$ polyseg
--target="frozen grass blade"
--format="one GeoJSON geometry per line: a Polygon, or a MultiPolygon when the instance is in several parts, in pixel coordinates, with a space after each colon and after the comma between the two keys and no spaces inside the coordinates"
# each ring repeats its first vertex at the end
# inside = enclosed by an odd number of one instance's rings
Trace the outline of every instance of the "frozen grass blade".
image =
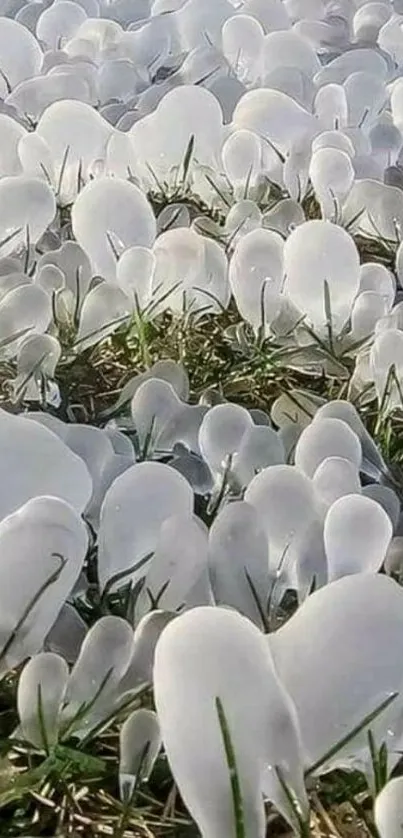
{"type": "Polygon", "coordinates": [[[320,759],[306,770],[305,776],[308,777],[315,773],[332,758],[336,755],[368,726],[380,715],[395,701],[399,694],[395,691],[383,701],[356,726],[323,755],[320,759]]]}
{"type": "Polygon", "coordinates": [[[242,795],[238,773],[235,754],[228,724],[223,706],[220,697],[217,696],[215,700],[218,719],[220,727],[230,779],[234,816],[235,838],[246,838],[246,834],[244,818],[242,795]]]}

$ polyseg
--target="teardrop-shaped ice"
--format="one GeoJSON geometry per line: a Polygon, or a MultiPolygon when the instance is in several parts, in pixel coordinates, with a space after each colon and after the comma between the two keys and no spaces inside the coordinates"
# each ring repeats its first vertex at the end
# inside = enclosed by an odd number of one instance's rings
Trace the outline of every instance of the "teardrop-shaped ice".
{"type": "Polygon", "coordinates": [[[288,816],[290,807],[285,804],[285,796],[274,768],[278,767],[285,781],[293,790],[306,815],[306,804],[294,711],[276,676],[264,637],[252,623],[232,610],[219,608],[197,608],[176,619],[166,627],[157,645],[154,670],[154,693],[164,746],[173,775],[186,805],[196,822],[204,838],[220,838],[234,834],[235,817],[230,775],[223,732],[224,726],[230,739],[236,765],[247,835],[251,838],[264,838],[265,822],[262,791],[288,816]]]}
{"type": "Polygon", "coordinates": [[[28,401],[36,401],[51,398],[52,394],[49,383],[54,379],[56,367],[61,355],[61,347],[59,341],[50,335],[41,335],[35,334],[24,339],[20,347],[17,360],[17,375],[13,383],[14,397],[17,401],[22,398],[28,401]]]}
{"type": "Polygon", "coordinates": [[[311,45],[304,39],[294,31],[290,30],[269,32],[264,38],[263,59],[263,80],[275,68],[285,66],[290,66],[296,68],[307,75],[311,79],[320,68],[320,63],[319,59],[311,45]]]}
{"type": "MultiPolygon", "coordinates": [[[[18,112],[23,113],[33,122],[37,123],[48,108],[54,103],[58,103],[62,100],[76,100],[87,103],[91,102],[91,93],[89,84],[83,73],[79,74],[78,70],[72,65],[68,64],[54,67],[48,74],[28,79],[20,83],[7,98],[6,104],[16,108],[18,112]]],[[[74,193],[78,188],[79,173],[77,168],[73,169],[66,166],[63,175],[63,193],[59,192],[65,202],[68,195],[71,200],[68,189],[74,193]]],[[[59,186],[60,176],[54,184],[55,189],[59,186]]],[[[67,164],[68,150],[66,145],[65,154],[67,164]]]]}
{"type": "Polygon", "coordinates": [[[397,530],[400,518],[401,508],[399,497],[391,487],[376,483],[371,483],[365,486],[364,486],[362,491],[363,495],[376,501],[384,510],[390,518],[394,533],[397,530]]]}
{"type": "Polygon", "coordinates": [[[280,0],[246,0],[243,6],[245,14],[252,15],[260,21],[266,32],[285,29],[289,29],[290,21],[286,4],[280,0]]]}
{"type": "Polygon", "coordinates": [[[295,465],[309,477],[312,477],[323,460],[329,457],[337,456],[349,460],[358,470],[361,464],[362,454],[360,439],[351,429],[348,424],[339,419],[321,418],[310,424],[302,433],[298,440],[295,452],[295,465]]]}
{"type": "Polygon", "coordinates": [[[136,570],[129,570],[155,550],[161,525],[167,518],[177,514],[191,514],[193,510],[193,493],[187,481],[175,470],[164,464],[153,462],[144,462],[132,466],[114,481],[107,493],[101,511],[99,538],[98,571],[100,584],[103,589],[108,581],[118,573],[128,571],[127,575],[124,579],[125,584],[131,579],[133,583],[146,572],[140,567],[136,570]]]}
{"type": "Polygon", "coordinates": [[[102,103],[106,103],[113,99],[120,101],[131,100],[142,88],[144,83],[134,63],[127,58],[119,57],[120,58],[111,59],[102,63],[98,71],[98,82],[99,98],[102,103]]]}
{"type": "Polygon", "coordinates": [[[322,460],[313,475],[313,485],[321,501],[328,507],[341,497],[352,494],[359,494],[361,489],[358,466],[350,460],[343,457],[331,455],[322,460]]]}
{"type": "Polygon", "coordinates": [[[148,180],[152,189],[156,187],[155,177],[159,181],[170,180],[173,171],[176,182],[181,172],[193,136],[193,153],[189,165],[191,174],[196,160],[200,165],[215,166],[219,159],[223,140],[223,121],[221,108],[214,95],[201,86],[185,84],[170,91],[165,95],[152,115],[141,120],[134,125],[131,132],[139,158],[139,162],[144,168],[144,175],[148,180]],[[171,126],[170,130],[166,131],[167,124],[171,126]]]}
{"type": "MultiPolygon", "coordinates": [[[[392,694],[401,692],[403,672],[399,639],[403,630],[403,591],[395,581],[385,576],[374,573],[353,575],[340,579],[312,594],[280,630],[270,636],[270,645],[279,677],[293,700],[297,711],[306,758],[306,764],[312,766],[357,727],[392,694]]],[[[320,773],[339,766],[362,766],[362,759],[368,755],[368,729],[364,728],[359,735],[320,767],[320,773]]],[[[370,728],[378,745],[386,741],[392,752],[396,745],[394,720],[401,724],[401,701],[398,697],[390,706],[371,721],[370,728]]]]}
{"type": "Polygon", "coordinates": [[[372,237],[381,237],[395,241],[399,240],[399,231],[403,225],[403,194],[400,188],[386,185],[373,178],[371,174],[361,179],[357,178],[348,196],[343,209],[343,217],[351,232],[361,231],[372,237]]]}
{"type": "Polygon", "coordinates": [[[335,501],[328,511],[324,526],[324,538],[328,567],[329,582],[353,573],[373,573],[379,570],[384,560],[393,532],[391,520],[382,507],[372,499],[361,495],[347,495],[335,501]]]}
{"type": "Polygon", "coordinates": [[[122,389],[121,393],[114,408],[116,412],[129,403],[142,383],[150,378],[157,378],[166,381],[171,384],[181,400],[186,400],[189,396],[189,381],[187,373],[183,365],[167,358],[155,363],[145,372],[131,378],[122,389]]]}
{"type": "Polygon", "coordinates": [[[354,169],[349,155],[344,151],[334,148],[323,148],[313,152],[309,168],[309,174],[316,195],[321,205],[323,218],[332,219],[337,219],[340,205],[346,197],[352,186],[354,179],[354,169]]]}
{"type": "Polygon", "coordinates": [[[153,711],[145,708],[141,708],[132,712],[120,729],[119,750],[119,775],[120,797],[123,802],[131,800],[134,788],[137,787],[139,781],[148,780],[162,744],[160,729],[157,714],[153,711]]]}
{"type": "Polygon", "coordinates": [[[279,151],[284,155],[309,132],[316,133],[317,125],[315,118],[308,111],[301,107],[289,96],[279,91],[262,88],[247,92],[241,99],[235,109],[233,117],[233,126],[237,129],[246,129],[253,132],[267,140],[279,151]]]}
{"type": "Polygon", "coordinates": [[[21,124],[11,117],[2,113],[0,115],[0,139],[1,143],[0,160],[0,177],[13,175],[17,175],[21,173],[21,164],[18,153],[19,141],[28,135],[25,128],[21,124]]]}
{"type": "Polygon", "coordinates": [[[90,261],[83,249],[74,241],[65,241],[59,249],[45,252],[38,261],[37,269],[39,271],[46,266],[53,265],[60,269],[63,274],[66,287],[72,296],[73,311],[80,311],[85,297],[89,289],[92,276],[91,266],[90,261]]]}
{"type": "Polygon", "coordinates": [[[257,19],[246,14],[239,14],[227,19],[222,30],[222,47],[224,55],[233,71],[240,80],[246,84],[252,84],[257,81],[261,71],[261,60],[263,52],[264,38],[264,30],[257,19]]]}
{"type": "Polygon", "coordinates": [[[225,233],[228,235],[229,243],[236,245],[240,238],[252,231],[262,227],[263,216],[258,206],[253,200],[241,199],[232,206],[228,213],[225,224],[225,233]]]}
{"type": "Polygon", "coordinates": [[[375,824],[381,838],[400,838],[402,830],[403,814],[403,777],[396,777],[389,780],[375,799],[374,812],[374,816],[375,824]]]}
{"type": "Polygon", "coordinates": [[[125,674],[119,685],[119,690],[121,695],[127,692],[134,691],[152,682],[152,676],[154,661],[155,649],[161,633],[171,620],[178,615],[157,609],[150,612],[142,618],[136,627],[134,633],[130,662],[125,674]]]}
{"type": "MultiPolygon", "coordinates": [[[[360,285],[359,292],[370,291],[380,294],[389,308],[393,305],[396,294],[396,280],[392,272],[383,265],[376,262],[368,262],[360,266],[360,285]]],[[[398,253],[396,256],[396,270],[399,277],[398,260],[398,253]]]]}
{"type": "MultiPolygon", "coordinates": [[[[86,465],[91,476],[93,489],[91,498],[85,510],[86,518],[93,524],[97,524],[100,508],[106,492],[113,479],[119,472],[113,473],[116,466],[116,458],[111,441],[105,432],[99,428],[75,423],[69,423],[64,426],[61,436],[74,453],[80,457],[86,465]],[[112,470],[112,476],[109,475],[112,470]]],[[[127,468],[133,461],[127,457],[127,468]]]]}
{"type": "Polygon", "coordinates": [[[181,409],[183,405],[172,386],[167,382],[156,378],[152,378],[143,382],[135,393],[131,402],[131,413],[141,450],[143,451],[146,441],[148,445],[148,450],[152,450],[165,426],[181,409]]]}
{"type": "Polygon", "coordinates": [[[71,0],[57,0],[59,1],[44,10],[38,20],[36,31],[38,41],[42,43],[46,49],[61,49],[66,42],[74,35],[82,23],[87,19],[87,15],[82,7],[71,0]]]}
{"type": "Polygon", "coordinates": [[[361,443],[363,456],[370,464],[381,472],[385,470],[386,466],[380,452],[370,434],[366,428],[356,408],[349,401],[341,400],[332,400],[319,406],[315,414],[314,421],[322,420],[322,418],[336,418],[348,424],[351,429],[359,438],[361,443]]]}
{"type": "Polygon", "coordinates": [[[228,137],[223,146],[222,151],[222,159],[224,170],[238,197],[245,197],[245,191],[248,185],[253,186],[261,170],[261,142],[258,136],[249,130],[236,130],[228,137]]]}
{"type": "Polygon", "coordinates": [[[43,5],[41,0],[33,0],[33,2],[21,7],[15,16],[15,20],[27,28],[31,33],[35,35],[37,21],[43,10],[43,5]]]}
{"type": "Polygon", "coordinates": [[[89,730],[99,719],[105,709],[110,710],[115,691],[128,666],[133,639],[133,632],[129,623],[120,617],[107,616],[99,619],[91,628],[86,635],[78,658],[73,668],[67,685],[65,707],[63,714],[63,721],[67,726],[71,724],[75,733],[79,735],[89,730]],[[88,712],[84,714],[83,709],[88,706],[88,712]],[[72,722],[76,717],[77,723],[72,722]]]}
{"type": "Polygon", "coordinates": [[[363,71],[358,71],[349,75],[343,85],[345,90],[348,104],[349,114],[349,125],[362,127],[366,123],[371,124],[378,115],[383,109],[387,96],[386,86],[384,80],[376,78],[372,73],[363,71]]]}
{"type": "Polygon", "coordinates": [[[0,495],[0,520],[17,509],[29,500],[40,495],[52,495],[70,503],[78,512],[82,512],[89,500],[92,489],[91,479],[83,461],[78,457],[50,430],[21,416],[12,415],[1,409],[0,414],[0,456],[6,474],[13,478],[8,481],[0,495]]]}
{"type": "Polygon", "coordinates": [[[286,277],[285,289],[293,301],[307,316],[318,331],[323,334],[328,318],[326,313],[327,305],[324,300],[330,297],[331,323],[335,335],[339,332],[350,314],[351,308],[359,286],[359,255],[353,239],[345,230],[326,221],[313,220],[299,226],[291,234],[284,246],[284,261],[286,277]]]}
{"type": "Polygon", "coordinates": [[[387,61],[381,53],[370,47],[366,48],[351,49],[344,52],[320,69],[315,78],[315,84],[319,87],[325,84],[330,83],[343,84],[350,74],[359,71],[365,71],[371,73],[376,77],[385,79],[388,72],[387,61]]]}
{"type": "Polygon", "coordinates": [[[268,230],[260,229],[248,233],[239,240],[231,260],[229,274],[229,281],[240,313],[246,319],[257,329],[266,324],[270,324],[278,312],[280,304],[280,293],[284,274],[283,261],[284,244],[280,234],[268,230]]]}
{"type": "Polygon", "coordinates": [[[210,409],[204,418],[199,433],[199,443],[202,456],[206,461],[213,473],[219,473],[225,469],[228,464],[228,459],[233,457],[240,449],[245,432],[253,425],[253,420],[246,409],[236,404],[222,404],[210,409]]]}
{"type": "Polygon", "coordinates": [[[22,738],[36,748],[47,750],[57,742],[59,717],[61,705],[65,694],[69,673],[68,666],[63,658],[51,652],[36,654],[27,664],[22,672],[18,682],[17,705],[21,728],[22,738]]]}
{"type": "Polygon", "coordinates": [[[151,207],[143,193],[135,186],[127,181],[114,178],[104,178],[91,182],[81,191],[74,204],[72,212],[72,224],[75,238],[90,258],[94,270],[106,279],[113,280],[116,276],[117,260],[126,249],[135,245],[146,247],[152,247],[156,233],[156,223],[151,207]]]}
{"type": "Polygon", "coordinates": [[[161,526],[154,554],[149,564],[142,589],[136,602],[136,622],[155,607],[174,613],[200,605],[209,605],[212,601],[207,561],[208,539],[207,530],[202,522],[194,516],[186,515],[176,515],[165,520],[161,526]],[[178,552],[178,544],[183,545],[178,552]]]}
{"type": "Polygon", "coordinates": [[[52,314],[50,298],[42,288],[29,284],[24,284],[7,293],[0,303],[0,341],[5,341],[3,352],[4,357],[13,357],[19,353],[25,340],[28,336],[41,335],[48,327],[51,321],[52,314]]]}
{"type": "Polygon", "coordinates": [[[342,129],[348,122],[348,105],[345,90],[341,84],[329,83],[320,86],[315,98],[314,109],[322,125],[330,130],[335,129],[342,129]]]}
{"type": "Polygon", "coordinates": [[[305,222],[305,217],[303,209],[298,202],[290,198],[286,198],[277,202],[273,207],[264,213],[263,218],[263,226],[268,229],[279,233],[286,239],[293,228],[305,222]]]}
{"type": "Polygon", "coordinates": [[[356,40],[365,44],[376,42],[380,29],[389,19],[391,15],[391,8],[388,4],[381,2],[366,2],[356,10],[353,20],[353,32],[356,40]]]}
{"type": "Polygon", "coordinates": [[[264,629],[264,619],[272,580],[269,575],[269,557],[268,539],[262,527],[257,511],[247,503],[241,501],[228,504],[219,512],[212,525],[209,535],[209,564],[211,583],[215,602],[219,605],[228,605],[250,619],[260,627],[264,629]]]}
{"type": "Polygon", "coordinates": [[[224,253],[218,244],[198,234],[195,230],[181,227],[166,232],[159,236],[154,247],[154,254],[156,262],[153,281],[155,300],[153,309],[158,312],[168,307],[181,315],[185,309],[195,313],[200,309],[204,311],[212,306],[212,301],[217,298],[216,310],[220,311],[220,303],[224,307],[228,304],[227,261],[224,253]],[[158,305],[159,298],[163,301],[158,305]]]}
{"type": "Polygon", "coordinates": [[[17,84],[26,79],[39,74],[43,57],[42,51],[36,39],[26,27],[6,17],[0,17],[0,50],[1,58],[0,62],[2,97],[4,98],[17,84]]]}
{"type": "Polygon", "coordinates": [[[182,50],[191,50],[204,44],[205,40],[210,44],[217,46],[220,44],[222,27],[227,18],[234,14],[232,5],[224,0],[217,0],[213,4],[207,3],[200,5],[197,0],[188,0],[188,2],[182,5],[176,16],[179,37],[182,50]],[[203,33],[207,34],[203,39],[203,33]]]}
{"type": "Polygon", "coordinates": [[[150,248],[139,246],[134,246],[125,250],[119,259],[116,268],[116,278],[119,285],[132,301],[134,306],[140,313],[151,303],[152,297],[152,283],[156,261],[153,252],[150,248]]]}
{"type": "Polygon", "coordinates": [[[287,558],[287,553],[292,545],[295,538],[303,533],[316,519],[318,514],[314,489],[311,481],[296,468],[288,465],[279,465],[268,467],[255,476],[247,488],[244,499],[250,504],[255,507],[259,514],[260,520],[269,540],[270,554],[270,569],[275,573],[278,569],[280,562],[287,558]]]}
{"type": "Polygon", "coordinates": [[[2,257],[11,253],[27,241],[28,230],[30,243],[35,244],[43,234],[54,218],[56,210],[56,203],[54,195],[49,185],[42,180],[22,175],[12,177],[5,177],[0,180],[0,253],[2,257]]]}
{"type": "Polygon", "coordinates": [[[123,325],[127,323],[132,313],[131,301],[117,285],[104,281],[92,288],[85,298],[82,307],[76,345],[79,350],[83,351],[92,345],[99,343],[123,325]]]}
{"type": "MultiPolygon", "coordinates": [[[[0,527],[1,556],[0,560],[1,600],[1,647],[3,651],[1,671],[6,671],[39,650],[78,578],[87,552],[88,538],[86,527],[75,510],[61,499],[41,496],[33,498],[15,512],[2,520],[0,527]]],[[[27,421],[26,425],[36,427],[36,423],[27,421]]]]}
{"type": "Polygon", "coordinates": [[[377,335],[370,352],[370,367],[379,403],[384,405],[384,407],[391,410],[395,407],[400,407],[402,403],[401,392],[401,383],[403,376],[403,332],[399,329],[391,328],[377,335]],[[392,375],[393,369],[396,378],[392,375]]]}
{"type": "Polygon", "coordinates": [[[364,340],[371,336],[375,331],[377,322],[388,313],[388,308],[383,297],[379,293],[371,291],[366,291],[359,293],[354,303],[351,315],[351,334],[354,341],[364,340]]]}
{"type": "Polygon", "coordinates": [[[82,178],[87,179],[87,174],[94,161],[104,157],[107,143],[113,129],[107,121],[88,104],[66,99],[52,103],[42,115],[36,129],[37,134],[47,143],[52,156],[59,196],[63,204],[73,201],[80,189],[80,172],[82,178]]]}
{"type": "Polygon", "coordinates": [[[27,176],[43,179],[56,189],[56,183],[53,162],[50,150],[46,142],[35,132],[31,132],[22,136],[19,141],[18,146],[18,154],[23,171],[27,176]]]}
{"type": "Polygon", "coordinates": [[[275,430],[267,426],[257,426],[255,425],[246,431],[243,437],[240,450],[234,455],[232,467],[233,472],[241,486],[247,486],[257,473],[268,466],[281,464],[285,462],[285,453],[283,444],[280,436],[275,430]]]}

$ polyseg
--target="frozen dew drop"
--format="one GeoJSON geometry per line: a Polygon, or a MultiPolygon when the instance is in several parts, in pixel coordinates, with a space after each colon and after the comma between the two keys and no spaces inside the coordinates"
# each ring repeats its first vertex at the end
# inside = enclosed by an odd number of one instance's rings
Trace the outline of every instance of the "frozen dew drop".
{"type": "Polygon", "coordinates": [[[65,99],[61,101],[56,101],[47,108],[40,118],[36,130],[37,135],[43,139],[49,148],[53,161],[56,181],[61,202],[65,204],[72,202],[80,190],[79,175],[86,181],[89,170],[95,160],[104,158],[107,144],[113,129],[88,103],[65,99]]]}
{"type": "Polygon", "coordinates": [[[48,184],[41,180],[23,175],[12,177],[5,177],[0,180],[0,256],[6,256],[26,243],[28,229],[30,244],[35,244],[44,233],[53,220],[56,212],[56,203],[54,195],[48,184]]]}
{"type": "Polygon", "coordinates": [[[262,628],[262,617],[266,612],[266,606],[272,581],[269,574],[269,553],[268,540],[256,510],[247,503],[241,501],[232,503],[223,508],[214,521],[209,533],[209,568],[214,599],[217,605],[227,605],[232,607],[262,628]]]}
{"type": "Polygon", "coordinates": [[[393,532],[393,528],[390,518],[381,506],[372,499],[363,495],[349,495],[340,498],[334,502],[328,511],[324,526],[324,538],[328,567],[329,581],[354,573],[374,573],[379,570],[384,560],[393,532]]]}
{"type": "Polygon", "coordinates": [[[24,26],[6,17],[0,17],[0,49],[1,59],[0,63],[2,93],[3,99],[11,89],[24,80],[39,74],[43,57],[43,53],[34,35],[24,26]]]}
{"type": "Polygon", "coordinates": [[[305,313],[316,329],[323,335],[326,327],[327,319],[325,300],[326,296],[326,282],[330,301],[331,325],[335,335],[339,332],[349,316],[359,285],[359,255],[353,239],[345,230],[326,221],[313,220],[299,226],[291,234],[284,246],[284,261],[286,277],[285,290],[301,311],[305,313]]]}
{"type": "Polygon", "coordinates": [[[202,455],[213,472],[218,473],[222,472],[228,464],[229,459],[240,451],[245,432],[253,426],[251,416],[245,408],[235,404],[222,404],[211,408],[205,416],[201,425],[199,433],[199,444],[202,455]]]}
{"type": "Polygon", "coordinates": [[[113,482],[106,495],[101,511],[101,518],[99,536],[99,574],[100,584],[103,589],[106,583],[118,573],[128,571],[123,583],[134,582],[145,574],[144,568],[132,569],[155,550],[158,540],[160,527],[167,518],[177,514],[191,514],[193,510],[193,495],[190,485],[178,472],[164,464],[153,462],[145,462],[134,465],[128,469],[113,482]]]}
{"type": "Polygon", "coordinates": [[[359,471],[357,465],[350,460],[340,456],[332,456],[327,457],[320,462],[313,475],[313,485],[321,501],[328,507],[341,497],[351,494],[359,494],[361,490],[361,485],[359,477],[359,471]]]}
{"type": "Polygon", "coordinates": [[[133,637],[133,632],[129,623],[120,617],[106,616],[99,619],[89,630],[83,642],[79,656],[73,668],[67,685],[65,706],[62,717],[65,724],[74,723],[73,732],[79,736],[91,728],[99,719],[105,711],[110,712],[116,689],[129,664],[133,637]],[[79,713],[80,709],[88,705],[88,714],[79,713]],[[77,722],[73,723],[76,716],[77,722]]]}
{"type": "Polygon", "coordinates": [[[341,420],[346,423],[359,438],[361,443],[363,458],[362,466],[364,471],[368,468],[376,471],[376,476],[379,476],[379,472],[385,471],[386,467],[380,452],[371,436],[365,426],[356,408],[350,402],[342,400],[332,400],[318,406],[315,416],[314,421],[320,421],[324,418],[335,418],[341,420]]]}
{"type": "Polygon", "coordinates": [[[257,229],[248,233],[239,240],[232,256],[229,271],[229,281],[239,310],[242,316],[250,322],[256,330],[260,327],[272,322],[280,308],[280,294],[283,278],[283,241],[280,235],[269,230],[257,229]]]}
{"type": "Polygon", "coordinates": [[[201,605],[211,605],[211,594],[207,560],[208,536],[206,526],[193,515],[176,515],[165,520],[161,526],[154,554],[147,569],[143,586],[136,603],[136,622],[154,607],[173,613],[201,605]],[[178,544],[183,545],[178,552],[178,544]]]}
{"type": "Polygon", "coordinates": [[[95,344],[99,343],[123,325],[127,323],[132,313],[132,306],[126,294],[115,284],[104,281],[92,288],[85,298],[82,306],[77,337],[77,348],[82,351],[95,344]]]}
{"type": "Polygon", "coordinates": [[[149,450],[152,450],[165,426],[184,406],[170,383],[157,378],[150,378],[142,383],[134,395],[131,402],[131,413],[141,450],[148,444],[149,450]]]}
{"type": "Polygon", "coordinates": [[[276,676],[264,637],[252,623],[232,610],[206,607],[194,609],[179,617],[166,627],[157,645],[154,669],[154,693],[164,746],[173,775],[186,805],[196,822],[204,838],[217,838],[235,833],[234,810],[230,776],[223,739],[223,725],[228,731],[235,757],[245,820],[249,834],[263,838],[265,825],[262,791],[294,822],[274,769],[275,764],[279,767],[287,784],[292,788],[305,814],[307,808],[294,711],[276,676]]]}
{"type": "Polygon", "coordinates": [[[50,299],[44,290],[39,287],[29,284],[24,284],[18,286],[5,295],[0,303],[0,342],[4,340],[4,347],[1,353],[6,357],[13,357],[20,352],[23,342],[29,336],[40,335],[45,332],[50,324],[52,315],[50,299]]]}
{"type": "Polygon", "coordinates": [[[78,457],[50,430],[21,416],[12,415],[3,410],[0,413],[0,450],[5,472],[13,477],[4,488],[0,498],[0,520],[37,495],[52,495],[60,498],[69,503],[80,512],[85,508],[92,491],[91,479],[83,461],[78,457]]]}
{"type": "Polygon", "coordinates": [[[129,716],[121,727],[119,745],[120,745],[119,774],[120,797],[123,802],[131,799],[133,791],[140,781],[148,780],[160,750],[162,743],[158,717],[154,711],[144,708],[137,709],[129,716]]]}
{"type": "Polygon", "coordinates": [[[106,279],[115,280],[118,259],[126,249],[135,245],[149,247],[153,245],[156,233],[156,223],[151,207],[143,193],[136,186],[126,181],[110,178],[92,181],[81,191],[74,204],[72,212],[72,226],[77,241],[90,258],[94,270],[106,279]]]}
{"type": "MultiPolygon", "coordinates": [[[[293,700],[297,711],[307,766],[312,766],[357,726],[395,692],[400,693],[403,675],[400,646],[400,640],[403,627],[403,593],[399,585],[388,577],[374,573],[359,573],[335,581],[309,596],[298,610],[280,630],[270,636],[269,642],[279,677],[293,700]]],[[[318,769],[322,773],[336,767],[360,767],[368,752],[368,730],[364,728],[361,733],[318,769]]],[[[392,749],[394,744],[393,732],[399,729],[402,702],[398,698],[370,724],[376,743],[390,742],[392,749]]]]}
{"type": "Polygon", "coordinates": [[[339,419],[333,418],[321,418],[307,426],[302,433],[297,443],[295,453],[295,466],[309,477],[313,477],[319,465],[329,457],[341,457],[350,461],[358,470],[361,464],[362,454],[360,439],[351,429],[348,424],[339,419]]]}
{"type": "MultiPolygon", "coordinates": [[[[71,593],[81,571],[87,551],[88,541],[87,529],[76,511],[64,501],[56,497],[36,497],[19,507],[17,511],[2,520],[0,527],[1,559],[0,564],[1,596],[1,647],[9,646],[4,654],[1,669],[14,666],[39,651],[67,598],[71,593]],[[13,638],[13,632],[21,621],[20,629],[13,638]]],[[[37,426],[35,422],[26,422],[30,425],[37,426]]]]}
{"type": "Polygon", "coordinates": [[[46,49],[51,49],[62,48],[65,42],[69,40],[76,32],[80,26],[87,18],[85,11],[79,4],[70,0],[60,0],[49,7],[44,9],[38,20],[36,28],[36,34],[39,42],[43,44],[46,49]]]}
{"type": "Polygon", "coordinates": [[[402,830],[403,814],[403,777],[396,777],[389,780],[375,799],[374,812],[374,816],[375,824],[381,838],[400,838],[402,830]]]}
{"type": "Polygon", "coordinates": [[[155,609],[140,619],[135,629],[134,634],[130,662],[125,674],[120,683],[119,688],[122,695],[129,692],[134,692],[148,684],[152,683],[153,666],[156,646],[163,630],[177,615],[160,609],[155,609]]]}
{"type": "Polygon", "coordinates": [[[385,300],[380,293],[372,291],[365,291],[358,294],[353,306],[351,314],[351,333],[354,341],[364,340],[371,336],[375,331],[377,322],[388,313],[388,308],[385,300]]]}
{"type": "Polygon", "coordinates": [[[363,487],[362,491],[363,495],[374,500],[383,508],[390,518],[394,532],[396,532],[399,522],[401,507],[399,498],[395,491],[388,486],[376,483],[371,483],[363,487]]]}
{"type": "Polygon", "coordinates": [[[313,485],[311,481],[295,467],[287,465],[268,466],[255,476],[247,488],[245,495],[246,502],[254,506],[258,513],[269,540],[271,570],[276,573],[282,561],[287,561],[287,554],[295,538],[300,535],[316,520],[318,513],[313,485]]]}
{"type": "Polygon", "coordinates": [[[264,43],[264,31],[259,21],[254,17],[242,13],[227,19],[222,30],[222,47],[224,55],[233,71],[241,81],[249,84],[255,82],[259,76],[264,43]]]}
{"type": "Polygon", "coordinates": [[[155,266],[155,258],[152,250],[148,248],[139,246],[133,246],[124,251],[118,261],[116,269],[116,276],[117,282],[121,288],[133,302],[133,306],[140,314],[152,300],[152,283],[155,266]]]}
{"type": "Polygon", "coordinates": [[[18,682],[17,705],[23,739],[37,748],[46,750],[57,742],[59,717],[61,705],[65,694],[69,672],[67,664],[63,658],[50,652],[36,655],[27,663],[22,672],[18,682]]]}
{"type": "Polygon", "coordinates": [[[336,219],[341,204],[350,190],[354,181],[354,170],[349,155],[344,151],[334,148],[323,148],[313,152],[309,168],[309,175],[318,200],[321,204],[323,218],[336,219]]]}

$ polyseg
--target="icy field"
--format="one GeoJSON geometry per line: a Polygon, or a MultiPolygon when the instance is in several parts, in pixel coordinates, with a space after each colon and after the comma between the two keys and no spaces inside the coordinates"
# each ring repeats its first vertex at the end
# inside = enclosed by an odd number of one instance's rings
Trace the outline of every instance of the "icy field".
{"type": "Polygon", "coordinates": [[[300,838],[403,838],[403,339],[403,1],[397,0],[0,0],[0,827],[0,838],[185,838],[262,838],[293,833],[300,838]]]}

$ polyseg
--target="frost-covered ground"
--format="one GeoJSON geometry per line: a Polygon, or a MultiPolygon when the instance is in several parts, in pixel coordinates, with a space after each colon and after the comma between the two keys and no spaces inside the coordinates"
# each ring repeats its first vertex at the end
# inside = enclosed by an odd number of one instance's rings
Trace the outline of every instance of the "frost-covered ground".
{"type": "Polygon", "coordinates": [[[206,838],[260,838],[272,834],[402,838],[403,815],[403,467],[403,2],[397,0],[0,0],[0,837],[129,838],[196,835],[206,838]]]}

